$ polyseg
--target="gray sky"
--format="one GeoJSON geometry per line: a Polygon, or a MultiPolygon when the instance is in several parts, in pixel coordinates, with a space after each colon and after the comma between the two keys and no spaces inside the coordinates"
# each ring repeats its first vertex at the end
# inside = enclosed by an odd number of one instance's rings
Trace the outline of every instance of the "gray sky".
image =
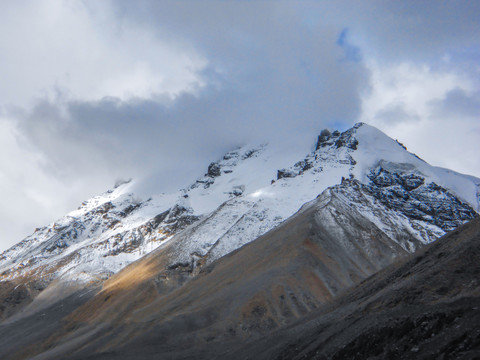
{"type": "Polygon", "coordinates": [[[128,1],[23,0],[0,2],[0,195],[0,250],[10,246],[40,226],[45,225],[78,206],[83,200],[106,190],[119,178],[143,178],[143,193],[165,192],[181,188],[203,173],[208,163],[232,148],[248,142],[272,142],[309,149],[320,129],[327,127],[347,128],[357,121],[364,121],[378,127],[433,165],[446,167],[480,177],[480,65],[480,1],[462,1],[128,1]]]}

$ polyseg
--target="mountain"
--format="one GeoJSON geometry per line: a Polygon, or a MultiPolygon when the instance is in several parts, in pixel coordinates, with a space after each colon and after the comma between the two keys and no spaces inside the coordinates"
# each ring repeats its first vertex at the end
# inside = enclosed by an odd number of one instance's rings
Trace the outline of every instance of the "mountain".
{"type": "MultiPolygon", "coordinates": [[[[0,299],[2,347],[4,354],[31,354],[46,350],[45,343],[64,357],[63,349],[75,350],[82,357],[79,347],[96,338],[89,348],[93,352],[111,351],[119,341],[130,342],[137,338],[131,334],[149,336],[145,328],[156,326],[168,346],[175,344],[176,338],[166,334],[176,329],[181,333],[187,330],[181,325],[187,321],[193,341],[219,340],[214,334],[232,330],[237,336],[256,336],[267,329],[283,326],[333,300],[338,294],[391,263],[413,252],[477,216],[479,209],[480,179],[431,166],[376,129],[365,124],[358,124],[344,132],[325,130],[319,135],[310,152],[294,160],[295,151],[286,148],[281,151],[268,145],[246,146],[228,153],[208,166],[207,172],[188,187],[172,194],[159,194],[145,200],[135,196],[135,181],[118,184],[115,189],[85,202],[77,209],[49,226],[42,228],[0,256],[0,299]],[[202,324],[212,325],[210,335],[202,324]],[[10,338],[20,331],[26,336],[10,338]],[[36,349],[25,348],[27,344],[36,344],[36,349]],[[64,344],[56,348],[51,341],[64,344]],[[228,298],[232,306],[224,306],[228,298]],[[280,284],[274,290],[271,284],[280,284]]],[[[55,354],[47,352],[46,358],[55,358],[55,354]]]]}
{"type": "MultiPolygon", "coordinates": [[[[386,220],[372,216],[377,225],[387,232],[400,222],[408,234],[413,234],[414,240],[407,242],[391,236],[409,251],[413,251],[420,245],[431,241],[476,215],[479,208],[479,179],[430,166],[376,129],[365,124],[358,124],[344,132],[324,130],[319,136],[312,152],[290,166],[283,162],[289,159],[289,148],[280,153],[266,145],[254,147],[248,146],[229,152],[221,159],[210,164],[206,174],[187,188],[172,194],[159,194],[142,202],[133,192],[134,182],[121,183],[113,190],[85,202],[77,209],[49,226],[38,229],[29,237],[0,255],[0,274],[2,282],[10,284],[8,294],[15,288],[20,305],[32,299],[53,281],[59,279],[76,287],[75,283],[102,282],[122,268],[158,247],[169,243],[173,236],[188,227],[187,232],[176,240],[177,248],[166,266],[188,269],[195,274],[196,264],[208,264],[274,228],[327,188],[339,183],[344,179],[354,179],[368,187],[369,193],[386,208],[396,213],[386,220]]],[[[8,316],[13,303],[17,308],[17,301],[7,301],[2,312],[2,318],[8,316]]]]}

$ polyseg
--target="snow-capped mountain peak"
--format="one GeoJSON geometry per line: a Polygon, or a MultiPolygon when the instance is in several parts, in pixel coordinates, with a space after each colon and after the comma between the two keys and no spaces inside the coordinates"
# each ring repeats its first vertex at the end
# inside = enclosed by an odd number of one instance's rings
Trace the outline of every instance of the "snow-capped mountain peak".
{"type": "Polygon", "coordinates": [[[204,175],[193,181],[191,186],[169,194],[159,193],[146,200],[140,200],[135,194],[135,181],[121,183],[114,189],[84,202],[80,207],[48,226],[37,230],[23,241],[0,255],[0,276],[3,281],[40,276],[46,283],[57,278],[96,281],[104,279],[134,261],[157,248],[168,248],[170,252],[167,267],[182,264],[195,273],[195,268],[212,262],[274,228],[324,191],[343,182],[342,196],[352,196],[352,205],[360,190],[366,200],[356,207],[364,212],[387,214],[383,219],[374,218],[376,226],[392,237],[397,237],[391,228],[398,225],[417,242],[407,245],[400,239],[392,239],[411,252],[420,244],[429,242],[448,231],[476,216],[479,208],[480,179],[431,166],[374,127],[359,123],[346,131],[324,130],[319,134],[310,153],[299,156],[289,148],[280,149],[269,145],[245,146],[229,152],[209,165],[204,175]],[[349,194],[348,187],[361,186],[349,194]]]}

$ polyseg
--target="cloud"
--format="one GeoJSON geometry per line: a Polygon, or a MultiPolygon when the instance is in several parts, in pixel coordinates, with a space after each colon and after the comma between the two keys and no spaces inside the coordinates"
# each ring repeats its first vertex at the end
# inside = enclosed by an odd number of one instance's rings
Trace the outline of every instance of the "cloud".
{"type": "Polygon", "coordinates": [[[14,244],[27,234],[32,232],[35,227],[44,225],[52,220],[52,214],[57,214],[59,208],[72,207],[72,200],[75,200],[75,192],[80,188],[78,180],[67,184],[48,173],[48,162],[41,153],[36,152],[34,147],[28,145],[28,140],[23,137],[10,119],[0,116],[0,143],[2,147],[0,154],[0,176],[1,204],[0,208],[1,234],[0,242],[3,247],[14,244]]]}
{"type": "Polygon", "coordinates": [[[425,116],[429,111],[429,102],[435,99],[440,99],[449,91],[459,86],[469,88],[471,86],[468,80],[454,73],[436,71],[426,65],[410,63],[401,63],[394,65],[381,66],[374,61],[368,64],[371,74],[370,91],[364,93],[363,110],[362,115],[365,121],[376,118],[383,122],[385,119],[379,118],[378,112],[385,111],[386,108],[397,107],[401,106],[404,112],[414,117],[425,116]]]}
{"type": "Polygon", "coordinates": [[[478,120],[480,99],[475,80],[458,73],[436,70],[424,65],[415,65],[411,63],[403,63],[399,65],[381,67],[376,64],[370,64],[372,82],[369,91],[364,93],[362,109],[362,120],[378,127],[392,137],[398,139],[414,152],[433,165],[449,168],[465,173],[480,176],[480,161],[478,157],[478,143],[480,139],[480,124],[478,120]]]}
{"type": "Polygon", "coordinates": [[[2,82],[9,85],[0,87],[0,97],[4,104],[27,105],[33,104],[31,100],[46,97],[53,100],[60,95],[69,98],[93,101],[99,100],[105,96],[112,96],[125,100],[136,97],[147,98],[153,93],[164,93],[173,96],[183,91],[192,91],[201,86],[203,81],[196,74],[207,64],[206,60],[184,42],[170,42],[155,38],[152,34],[137,26],[123,24],[120,18],[116,16],[110,2],[40,0],[29,0],[17,3],[3,3],[0,18],[4,31],[0,31],[0,46],[2,50],[2,82]]]}
{"type": "Polygon", "coordinates": [[[445,94],[443,99],[434,100],[431,105],[436,111],[436,116],[441,117],[460,117],[464,119],[468,118],[478,123],[480,114],[480,97],[479,90],[475,91],[470,91],[460,88],[454,88],[445,94]]]}
{"type": "Polygon", "coordinates": [[[375,122],[386,123],[390,125],[394,125],[399,124],[406,122],[417,122],[421,120],[420,115],[413,113],[409,113],[406,109],[406,104],[402,102],[393,102],[390,104],[388,104],[383,108],[377,111],[373,119],[368,119],[369,122],[375,122]]]}
{"type": "Polygon", "coordinates": [[[245,1],[78,1],[29,0],[2,4],[0,13],[2,58],[0,96],[3,156],[0,160],[0,189],[15,187],[12,197],[4,191],[2,197],[16,203],[0,220],[0,241],[4,247],[19,239],[18,234],[33,223],[39,226],[62,215],[86,198],[105,190],[120,178],[144,178],[142,190],[145,194],[175,190],[186,185],[203,172],[210,161],[240,144],[270,141],[280,147],[308,152],[318,131],[327,126],[346,127],[361,119],[370,122],[400,140],[433,163],[480,174],[480,165],[472,160],[452,162],[462,151],[474,158],[473,145],[478,137],[473,119],[479,96],[475,83],[478,78],[478,5],[473,3],[389,2],[245,1]],[[449,139],[450,154],[428,136],[435,132],[439,144],[452,130],[453,119],[459,123],[457,129],[467,140],[449,139]]]}
{"type": "MultiPolygon", "coordinates": [[[[480,30],[478,26],[478,20],[480,16],[480,3],[463,1],[434,2],[426,0],[386,1],[344,1],[340,0],[327,6],[330,21],[340,23],[346,23],[351,31],[352,41],[361,48],[364,54],[384,63],[416,62],[434,64],[440,62],[443,56],[467,51],[473,48],[478,49],[480,30]]],[[[450,66],[457,65],[453,62],[450,66]]]]}

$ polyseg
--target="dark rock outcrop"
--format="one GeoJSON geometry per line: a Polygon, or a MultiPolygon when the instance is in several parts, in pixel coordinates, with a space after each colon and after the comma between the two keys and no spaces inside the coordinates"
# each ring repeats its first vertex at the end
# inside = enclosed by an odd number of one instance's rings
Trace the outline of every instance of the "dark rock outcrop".
{"type": "Polygon", "coordinates": [[[208,167],[207,175],[211,177],[217,177],[221,175],[220,167],[221,166],[217,163],[212,162],[208,167]]]}
{"type": "Polygon", "coordinates": [[[421,220],[439,227],[445,231],[449,231],[478,216],[478,215],[471,206],[463,202],[454,195],[444,188],[433,182],[426,184],[424,178],[418,174],[406,172],[401,173],[387,170],[381,166],[369,172],[368,177],[371,182],[367,187],[374,196],[385,205],[394,210],[402,213],[409,218],[414,219],[421,220]]]}

